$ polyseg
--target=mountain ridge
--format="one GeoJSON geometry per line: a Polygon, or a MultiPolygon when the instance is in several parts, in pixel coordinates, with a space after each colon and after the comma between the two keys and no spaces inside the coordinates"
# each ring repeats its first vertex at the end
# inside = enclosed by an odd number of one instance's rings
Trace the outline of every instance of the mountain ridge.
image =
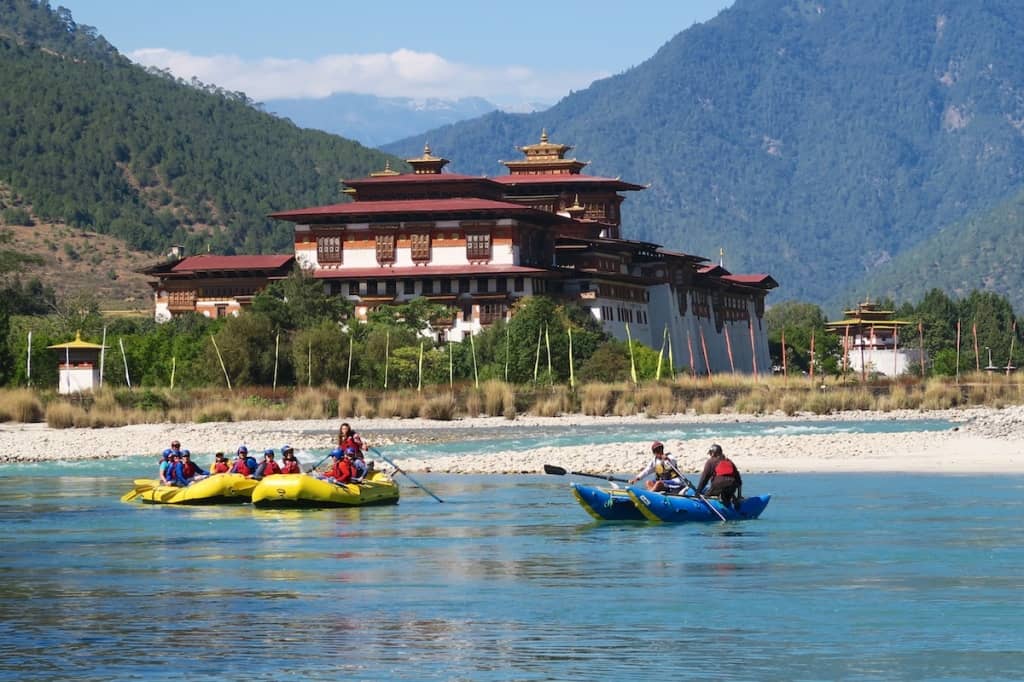
{"type": "Polygon", "coordinates": [[[690,252],[715,255],[724,246],[729,269],[771,272],[782,284],[777,296],[824,303],[834,298],[836,288],[852,292],[865,274],[927,240],[936,230],[1003,202],[1024,184],[1024,141],[1018,121],[1024,120],[1024,9],[1007,0],[967,6],[936,0],[913,0],[895,5],[878,1],[739,0],[715,18],[679,33],[644,63],[571,94],[546,112],[516,117],[494,113],[382,147],[400,156],[414,153],[428,137],[433,149],[451,159],[456,172],[494,174],[509,148],[533,142],[544,127],[553,141],[574,145],[582,157],[593,162],[586,171],[653,185],[624,206],[624,234],[690,252]]]}

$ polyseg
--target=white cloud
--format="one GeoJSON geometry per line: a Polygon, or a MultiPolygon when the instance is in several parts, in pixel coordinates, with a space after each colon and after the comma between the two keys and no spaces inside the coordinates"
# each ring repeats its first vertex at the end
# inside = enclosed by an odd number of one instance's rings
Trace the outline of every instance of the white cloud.
{"type": "Polygon", "coordinates": [[[205,83],[219,86],[231,91],[241,91],[257,101],[285,98],[321,98],[337,92],[368,94],[384,97],[438,98],[483,97],[499,104],[527,99],[555,102],[572,90],[582,89],[596,79],[608,75],[603,73],[553,72],[549,71],[539,74],[524,66],[482,67],[451,62],[436,54],[401,49],[388,53],[351,54],[330,54],[311,60],[264,58],[248,61],[233,55],[203,56],[160,48],[145,48],[129,53],[129,57],[140,64],[168,70],[176,76],[188,80],[194,77],[205,83]]]}

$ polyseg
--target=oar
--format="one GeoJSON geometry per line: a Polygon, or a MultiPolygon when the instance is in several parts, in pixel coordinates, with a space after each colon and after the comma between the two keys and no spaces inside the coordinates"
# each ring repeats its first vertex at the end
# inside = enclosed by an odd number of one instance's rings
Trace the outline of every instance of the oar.
{"type": "Polygon", "coordinates": [[[330,452],[314,466],[306,470],[307,474],[314,472],[319,466],[331,456],[330,452]]]}
{"type": "Polygon", "coordinates": [[[139,495],[144,492],[151,490],[155,487],[153,480],[141,479],[135,479],[135,488],[124,495],[120,498],[122,502],[129,502],[135,499],[139,495]]]}
{"type": "Polygon", "coordinates": [[[718,516],[720,520],[724,522],[727,520],[722,513],[718,511],[716,507],[700,493],[700,491],[670,462],[673,470],[680,478],[685,485],[693,489],[694,493],[714,514],[718,516]]]}
{"type": "Polygon", "coordinates": [[[543,467],[546,474],[562,476],[568,474],[578,476],[594,478],[615,482],[630,483],[630,480],[603,475],[572,471],[568,471],[564,468],[548,464],[545,464],[543,467]]]}
{"type": "Polygon", "coordinates": [[[415,485],[419,487],[440,503],[443,503],[443,500],[434,494],[428,489],[399,467],[396,463],[385,456],[381,452],[371,446],[368,450],[380,457],[386,462],[395,468],[396,472],[403,474],[415,485]]]}

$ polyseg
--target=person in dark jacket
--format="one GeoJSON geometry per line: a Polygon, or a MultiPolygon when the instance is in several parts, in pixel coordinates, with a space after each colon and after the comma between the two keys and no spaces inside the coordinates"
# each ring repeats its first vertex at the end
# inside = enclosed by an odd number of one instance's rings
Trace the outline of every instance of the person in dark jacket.
{"type": "Polygon", "coordinates": [[[726,457],[720,445],[714,443],[708,451],[709,457],[704,466],[696,492],[701,493],[707,484],[711,485],[705,494],[709,496],[719,496],[723,504],[738,507],[741,501],[742,478],[738,469],[732,461],[726,457]]]}

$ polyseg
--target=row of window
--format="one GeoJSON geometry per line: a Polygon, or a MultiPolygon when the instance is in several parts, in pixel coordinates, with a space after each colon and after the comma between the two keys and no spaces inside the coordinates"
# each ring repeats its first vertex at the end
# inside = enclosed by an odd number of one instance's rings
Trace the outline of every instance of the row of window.
{"type": "MultiPolygon", "coordinates": [[[[339,236],[317,236],[317,257],[319,263],[341,263],[343,259],[343,239],[339,236]]],[[[487,233],[466,234],[466,251],[467,261],[489,261],[491,257],[491,235],[487,233]]],[[[388,233],[375,235],[376,261],[381,264],[390,264],[396,261],[396,235],[388,233]]],[[[410,249],[411,259],[415,262],[429,262],[431,253],[431,235],[427,233],[410,234],[410,249]]]]}
{"type": "MultiPolygon", "coordinates": [[[[349,296],[376,296],[383,295],[392,297],[397,295],[400,281],[403,295],[419,295],[479,293],[504,293],[510,291],[521,293],[525,291],[525,278],[520,276],[512,278],[501,277],[495,278],[464,278],[454,279],[442,278],[437,280],[430,278],[415,279],[361,280],[351,280],[344,284],[335,281],[331,286],[331,293],[337,294],[346,291],[349,296]]],[[[541,291],[534,280],[534,291],[541,291]]]]}
{"type": "Polygon", "coordinates": [[[603,298],[608,298],[627,301],[647,302],[649,298],[647,290],[642,288],[621,285],[602,283],[598,283],[598,294],[603,298]]]}
{"type": "Polygon", "coordinates": [[[644,325],[648,324],[648,316],[645,310],[635,310],[623,307],[601,306],[601,320],[606,321],[615,320],[626,323],[634,323],[644,325]]]}

